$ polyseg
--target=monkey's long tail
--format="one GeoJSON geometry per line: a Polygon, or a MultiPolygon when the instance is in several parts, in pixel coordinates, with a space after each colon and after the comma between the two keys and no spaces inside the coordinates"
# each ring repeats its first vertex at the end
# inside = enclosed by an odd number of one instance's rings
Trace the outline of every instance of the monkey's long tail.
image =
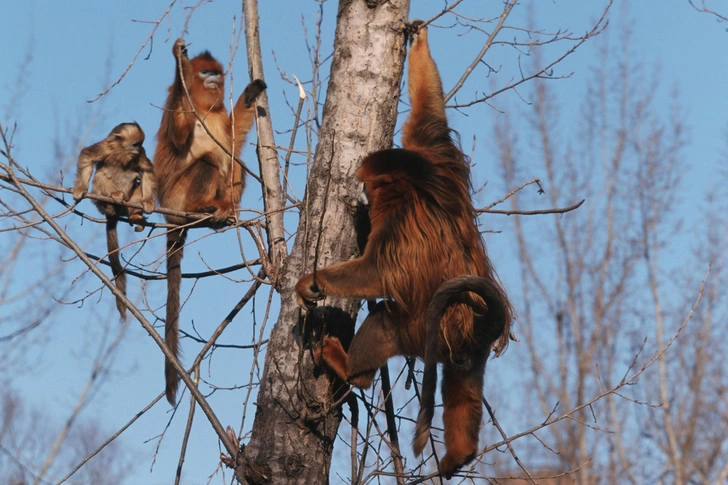
{"type": "Polygon", "coordinates": [[[492,279],[474,276],[460,276],[449,280],[442,284],[431,299],[426,312],[426,340],[424,372],[420,405],[413,445],[414,455],[420,455],[428,442],[431,425],[434,413],[435,395],[437,379],[437,366],[439,351],[439,337],[440,323],[447,307],[456,302],[460,302],[459,295],[465,291],[473,292],[479,295],[485,302],[488,308],[488,324],[500,326],[501,321],[504,325],[508,317],[508,308],[499,287],[492,279]]]}
{"type": "MultiPolygon", "coordinates": [[[[181,262],[183,255],[183,248],[186,237],[186,229],[170,231],[167,235],[167,272],[168,288],[166,310],[165,333],[165,342],[168,348],[175,356],[179,356],[179,346],[178,323],[180,308],[181,262]]],[[[165,358],[166,398],[173,407],[176,403],[176,394],[180,378],[179,374],[174,368],[169,360],[165,358]]]]}
{"type": "MultiPolygon", "coordinates": [[[[126,295],[126,275],[120,261],[118,236],[117,229],[117,217],[108,216],[106,224],[107,246],[108,256],[115,284],[118,289],[122,294],[126,295]]],[[[116,298],[116,305],[122,321],[126,320],[126,307],[120,298],[116,298]]]]}

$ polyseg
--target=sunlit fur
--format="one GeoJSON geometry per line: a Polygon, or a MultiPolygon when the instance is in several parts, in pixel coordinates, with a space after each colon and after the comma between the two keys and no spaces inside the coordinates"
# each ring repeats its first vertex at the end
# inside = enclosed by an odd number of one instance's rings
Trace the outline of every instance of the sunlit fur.
{"type": "Polygon", "coordinates": [[[440,472],[447,477],[476,455],[482,412],[482,388],[485,363],[493,345],[502,350],[507,344],[511,319],[511,307],[486,254],[471,200],[470,167],[447,124],[441,80],[427,44],[427,29],[421,28],[414,36],[409,55],[409,92],[412,108],[403,128],[402,149],[384,150],[368,155],[356,174],[364,184],[370,204],[369,213],[372,228],[364,253],[360,258],[326,267],[302,278],[295,287],[300,303],[307,306],[327,295],[387,299],[373,310],[359,329],[347,353],[336,338],[326,337],[317,355],[341,377],[357,387],[369,387],[377,369],[392,355],[418,356],[426,359],[426,373],[423,389],[432,399],[422,400],[423,407],[414,442],[415,453],[421,453],[428,440],[436,382],[436,363],[443,362],[443,391],[446,454],[440,462],[440,472]],[[464,275],[473,275],[480,284],[473,286],[458,280],[445,299],[438,299],[433,332],[427,332],[426,311],[433,297],[444,282],[464,275]],[[428,343],[437,355],[427,353],[428,343]]]}
{"type": "MultiPolygon", "coordinates": [[[[266,88],[264,81],[256,80],[248,85],[237,101],[229,117],[224,104],[224,75],[222,66],[208,51],[188,60],[184,39],[177,39],[172,50],[176,60],[174,83],[170,87],[157,137],[155,156],[155,170],[159,184],[159,201],[161,206],[180,211],[211,213],[211,217],[205,224],[212,227],[222,227],[235,222],[245,182],[243,166],[232,158],[238,158],[255,118],[255,97],[266,88]],[[204,126],[192,110],[204,121],[204,126]]],[[[167,238],[167,264],[168,294],[166,310],[165,341],[170,350],[178,356],[178,322],[180,305],[181,263],[186,229],[169,231],[167,238]]],[[[176,391],[180,377],[167,360],[165,366],[167,400],[173,405],[176,401],[176,391]]],[[[190,223],[186,218],[165,214],[166,222],[176,224],[190,223]]]]}
{"type": "MultiPolygon", "coordinates": [[[[73,196],[75,200],[80,200],[87,191],[95,166],[95,171],[91,193],[112,198],[119,203],[128,202],[142,204],[144,212],[151,213],[155,208],[157,186],[152,165],[142,145],[146,136],[138,123],[123,123],[116,126],[104,140],[83,149],[78,158],[76,179],[74,185],[73,196]]],[[[141,210],[120,205],[94,200],[96,206],[107,218],[106,228],[108,256],[116,286],[122,294],[126,294],[126,275],[120,262],[117,223],[119,217],[126,217],[130,223],[139,223],[145,220],[141,210]]],[[[122,320],[126,319],[126,307],[121,300],[117,299],[116,305],[122,320]]],[[[136,230],[141,231],[143,226],[137,226],[136,230]]]]}

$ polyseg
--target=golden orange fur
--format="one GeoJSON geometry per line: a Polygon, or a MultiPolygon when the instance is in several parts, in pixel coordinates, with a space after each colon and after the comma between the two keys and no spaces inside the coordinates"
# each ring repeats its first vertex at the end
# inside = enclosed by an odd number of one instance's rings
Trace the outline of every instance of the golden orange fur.
{"type": "MultiPolygon", "coordinates": [[[[205,225],[219,228],[237,221],[237,210],[245,184],[243,166],[237,160],[255,117],[255,98],[267,87],[262,80],[255,80],[248,85],[238,99],[230,117],[224,104],[225,91],[222,65],[207,51],[189,61],[184,39],[177,39],[172,50],[176,60],[175,79],[170,88],[157,137],[155,156],[155,171],[159,185],[160,206],[181,211],[206,212],[212,215],[205,225]]],[[[167,242],[168,294],[166,310],[165,341],[172,352],[178,355],[178,328],[182,249],[186,235],[185,229],[168,232],[167,242]]],[[[179,377],[170,363],[166,362],[165,368],[167,400],[175,404],[179,377]]],[[[190,222],[186,218],[164,214],[167,223],[182,224],[190,222]]]]}
{"type": "Polygon", "coordinates": [[[328,295],[373,299],[387,298],[373,309],[356,334],[347,353],[336,338],[326,336],[318,354],[340,377],[358,387],[369,387],[377,369],[395,354],[423,357],[426,361],[422,406],[414,443],[415,453],[420,454],[427,441],[434,404],[437,361],[443,362],[443,392],[446,454],[440,462],[440,472],[447,477],[475,456],[482,413],[482,385],[486,360],[494,343],[503,348],[507,342],[511,318],[510,304],[496,277],[477,227],[476,216],[470,197],[470,171],[468,161],[454,140],[446,119],[441,81],[427,43],[427,30],[414,23],[412,46],[409,55],[409,88],[412,110],[403,128],[403,149],[384,150],[370,154],[363,162],[357,173],[369,198],[371,231],[364,253],[360,258],[326,267],[301,278],[296,286],[299,302],[307,307],[328,295]]]}

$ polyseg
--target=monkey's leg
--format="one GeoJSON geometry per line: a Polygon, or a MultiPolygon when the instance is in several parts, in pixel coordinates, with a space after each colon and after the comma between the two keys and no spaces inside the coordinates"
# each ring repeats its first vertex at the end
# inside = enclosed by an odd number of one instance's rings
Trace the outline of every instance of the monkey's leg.
{"type": "Polygon", "coordinates": [[[345,376],[350,384],[365,389],[370,387],[377,370],[385,364],[390,357],[403,354],[397,329],[398,320],[395,315],[386,309],[384,302],[380,302],[368,315],[355,335],[350,346],[348,356],[344,351],[337,339],[338,346],[341,350],[327,351],[324,345],[322,356],[333,369],[345,369],[345,376]]]}
{"type": "Polygon", "coordinates": [[[323,360],[329,368],[337,374],[342,380],[347,381],[348,377],[346,367],[348,358],[347,354],[338,338],[329,336],[324,336],[323,341],[320,347],[316,348],[315,353],[315,361],[319,366],[322,360],[323,360]]]}
{"type": "Polygon", "coordinates": [[[478,438],[482,415],[482,390],[486,353],[485,358],[478,356],[473,356],[474,361],[471,369],[464,370],[449,363],[445,364],[443,369],[442,392],[444,408],[443,418],[445,437],[446,454],[439,463],[439,470],[442,475],[449,479],[455,471],[475,457],[478,449],[478,438]]]}
{"type": "Polygon", "coordinates": [[[185,177],[191,181],[188,188],[186,209],[195,212],[212,213],[211,226],[218,226],[231,225],[238,219],[234,211],[236,209],[229,197],[225,197],[229,192],[224,185],[224,180],[221,175],[220,168],[213,153],[209,152],[204,154],[188,168],[185,177]]]}

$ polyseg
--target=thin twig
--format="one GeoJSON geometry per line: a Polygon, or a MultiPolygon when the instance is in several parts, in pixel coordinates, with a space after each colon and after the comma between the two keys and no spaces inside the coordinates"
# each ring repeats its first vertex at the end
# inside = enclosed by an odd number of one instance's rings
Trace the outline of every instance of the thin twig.
{"type": "Polygon", "coordinates": [[[585,201],[583,198],[581,201],[573,205],[563,208],[558,208],[538,210],[529,211],[517,210],[499,210],[482,208],[484,209],[476,209],[475,212],[479,214],[483,213],[509,215],[532,215],[555,214],[561,214],[572,211],[580,207],[585,201]]]}
{"type": "Polygon", "coordinates": [[[144,408],[140,411],[130,420],[96,449],[87,456],[67,475],[55,484],[60,485],[66,481],[91,459],[103,450],[103,449],[117,438],[157,403],[160,399],[166,395],[162,392],[144,408]]]}
{"type": "MultiPolygon", "coordinates": [[[[175,475],[175,485],[179,485],[181,477],[183,465],[185,458],[195,412],[196,407],[196,403],[193,395],[191,393],[190,398],[190,408],[184,434],[177,467],[175,475]]],[[[195,374],[195,384],[199,384],[199,374],[200,370],[199,365],[193,367],[193,371],[195,374]]]]}
{"type": "Polygon", "coordinates": [[[483,402],[488,412],[493,424],[497,429],[504,440],[505,440],[507,448],[519,467],[520,467],[529,479],[532,484],[536,485],[536,483],[528,470],[521,461],[518,457],[509,440],[496,418],[494,413],[485,396],[483,396],[483,402]]]}
{"type": "Polygon", "coordinates": [[[718,22],[728,21],[728,17],[710,9],[706,7],[705,0],[702,0],[702,7],[697,7],[693,2],[693,0],[688,0],[690,5],[698,12],[707,13],[711,14],[715,16],[718,22]]]}
{"type": "Polygon", "coordinates": [[[464,84],[466,80],[481,61],[485,54],[491,46],[495,38],[501,30],[506,19],[515,5],[517,4],[517,0],[509,0],[504,6],[503,12],[500,16],[498,23],[492,32],[481,50],[476,57],[466,69],[463,74],[455,85],[444,97],[444,102],[447,103],[457,92],[464,84]]]}
{"type": "Polygon", "coordinates": [[[297,83],[299,91],[299,100],[295,115],[289,146],[284,161],[284,180],[288,186],[289,185],[288,178],[290,159],[293,152],[295,140],[303,106],[306,99],[306,95],[302,85],[295,75],[292,77],[294,77],[297,83]]]}
{"type": "Polygon", "coordinates": [[[391,454],[394,465],[396,476],[396,480],[399,485],[404,485],[404,470],[397,431],[389,370],[387,363],[380,368],[381,384],[385,402],[385,413],[391,450],[391,454]]]}
{"type": "MultiPolygon", "coordinates": [[[[106,89],[88,102],[92,103],[96,101],[106,94],[117,85],[118,85],[130,70],[136,61],[137,58],[141,52],[151,40],[153,44],[153,37],[159,25],[164,18],[168,16],[173,6],[176,2],[176,0],[172,0],[172,1],[161,17],[156,21],[154,21],[154,27],[149,35],[137,51],[133,57],[132,60],[119,78],[115,81],[106,89]]],[[[150,49],[150,55],[151,53],[151,47],[150,49]]]]}

